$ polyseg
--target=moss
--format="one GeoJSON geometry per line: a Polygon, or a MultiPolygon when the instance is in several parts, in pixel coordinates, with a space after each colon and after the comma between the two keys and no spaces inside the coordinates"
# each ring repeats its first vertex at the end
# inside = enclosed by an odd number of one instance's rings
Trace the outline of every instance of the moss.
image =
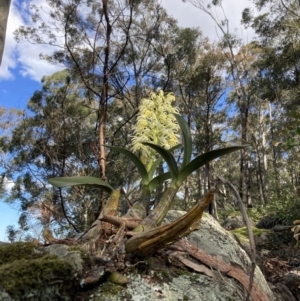
{"type": "Polygon", "coordinates": [[[82,247],[78,246],[69,246],[68,249],[68,251],[72,251],[79,252],[82,259],[86,264],[90,264],[91,263],[91,259],[89,255],[84,251],[82,247]]]}
{"type": "Polygon", "coordinates": [[[74,289],[75,281],[73,267],[70,263],[60,259],[56,256],[47,254],[46,252],[35,249],[36,245],[33,243],[13,243],[13,244],[2,246],[0,248],[0,286],[4,288],[7,293],[12,297],[20,300],[28,295],[28,300],[50,300],[52,296],[58,300],[66,299],[61,295],[69,295],[74,293],[74,289]]]}
{"type": "MultiPolygon", "coordinates": [[[[93,298],[92,300],[103,301],[112,300],[111,297],[115,297],[117,295],[121,296],[125,298],[125,300],[132,300],[132,296],[131,295],[126,288],[123,287],[109,282],[105,282],[99,287],[100,289],[95,293],[96,297],[97,298],[93,298]]],[[[92,299],[90,298],[87,300],[91,300],[92,299]]]]}
{"type": "MultiPolygon", "coordinates": [[[[14,297],[19,297],[30,291],[35,290],[41,291],[42,289],[46,290],[47,286],[51,285],[51,282],[58,283],[66,283],[68,278],[72,278],[72,265],[52,255],[47,255],[40,258],[33,260],[20,259],[16,260],[11,263],[6,263],[0,267],[0,283],[7,292],[9,294],[14,297]]],[[[72,280],[68,285],[73,284],[72,280]]]]}
{"type": "Polygon", "coordinates": [[[240,211],[234,211],[230,213],[229,216],[229,217],[233,218],[238,216],[242,214],[241,213],[240,211]]]}
{"type": "MultiPolygon", "coordinates": [[[[248,231],[247,227],[242,227],[231,231],[233,233],[237,235],[238,236],[242,236],[246,238],[248,238],[248,231]]],[[[252,229],[254,237],[255,236],[259,236],[264,232],[272,232],[269,230],[263,229],[259,229],[253,226],[252,229]]]]}
{"type": "Polygon", "coordinates": [[[114,284],[122,285],[126,285],[127,284],[130,282],[129,278],[125,276],[120,273],[116,272],[113,272],[109,275],[108,280],[108,281],[114,284]]]}
{"type": "MultiPolygon", "coordinates": [[[[247,227],[242,227],[230,231],[237,237],[241,243],[247,243],[249,242],[248,233],[247,227]]],[[[255,228],[257,227],[252,226],[253,235],[259,237],[262,233],[266,232],[271,233],[271,231],[270,230],[255,228]]]]}
{"type": "Polygon", "coordinates": [[[172,281],[172,276],[170,275],[170,271],[169,271],[166,269],[158,271],[154,271],[154,279],[161,283],[168,283],[172,281]]]}
{"type": "Polygon", "coordinates": [[[34,259],[43,256],[43,253],[41,256],[41,252],[36,252],[35,250],[36,246],[37,245],[31,242],[27,243],[23,242],[18,242],[16,243],[0,246],[0,266],[7,263],[11,262],[15,260],[24,259],[34,259]]]}

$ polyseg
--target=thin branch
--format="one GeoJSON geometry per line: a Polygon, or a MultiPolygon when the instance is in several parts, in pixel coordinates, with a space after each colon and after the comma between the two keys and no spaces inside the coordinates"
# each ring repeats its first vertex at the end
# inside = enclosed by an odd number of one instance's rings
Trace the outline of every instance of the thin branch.
{"type": "MultiPolygon", "coordinates": [[[[300,18],[300,16],[292,10],[286,6],[286,5],[283,0],[281,0],[281,2],[285,9],[290,13],[294,15],[298,18],[300,18]]],[[[300,0],[299,1],[299,6],[300,4],[300,0]]]]}
{"type": "Polygon", "coordinates": [[[255,269],[256,267],[256,251],[254,238],[251,224],[248,217],[247,213],[244,207],[243,203],[237,190],[231,183],[220,176],[217,176],[218,180],[229,187],[232,191],[236,199],[239,208],[242,214],[244,222],[247,228],[250,245],[251,255],[251,260],[252,268],[250,274],[250,278],[248,290],[246,300],[244,301],[249,301],[253,285],[255,269]]]}
{"type": "Polygon", "coordinates": [[[113,133],[111,145],[113,146],[114,144],[114,139],[116,135],[121,129],[124,126],[131,121],[131,119],[135,117],[139,112],[139,110],[137,110],[137,111],[133,113],[133,115],[128,118],[130,119],[128,119],[118,127],[116,131],[113,133]]]}
{"type": "Polygon", "coordinates": [[[61,200],[61,204],[63,212],[64,215],[68,222],[74,229],[78,234],[80,232],[72,222],[69,218],[67,214],[66,213],[66,212],[64,204],[64,199],[62,193],[61,188],[59,188],[59,193],[61,200]]]}

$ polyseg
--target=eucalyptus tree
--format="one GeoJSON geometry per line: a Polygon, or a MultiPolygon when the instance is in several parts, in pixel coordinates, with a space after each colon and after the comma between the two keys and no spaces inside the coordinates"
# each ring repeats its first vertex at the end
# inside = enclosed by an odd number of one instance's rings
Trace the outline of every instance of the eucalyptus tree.
{"type": "Polygon", "coordinates": [[[274,187],[278,199],[283,192],[282,189],[287,185],[281,185],[282,180],[280,180],[284,161],[282,154],[284,154],[282,146],[292,137],[292,131],[282,129],[285,128],[290,119],[289,114],[297,109],[299,105],[300,79],[299,60],[300,62],[300,45],[299,40],[300,28],[299,24],[300,8],[298,1],[290,1],[279,0],[275,1],[253,1],[259,10],[269,7],[267,12],[262,11],[256,17],[250,9],[245,9],[243,13],[243,23],[247,26],[251,26],[255,31],[258,36],[257,43],[261,48],[261,56],[257,63],[260,70],[260,81],[261,97],[269,102],[270,142],[271,154],[273,169],[274,187]],[[272,114],[277,114],[277,117],[272,114]]]}
{"type": "Polygon", "coordinates": [[[12,154],[8,151],[10,142],[12,138],[12,132],[15,126],[22,120],[23,116],[23,110],[14,109],[14,108],[9,109],[4,107],[0,107],[0,180],[0,191],[1,195],[6,193],[10,186],[13,172],[14,171],[13,158],[12,154]]]}
{"type": "MultiPolygon", "coordinates": [[[[124,146],[128,145],[129,139],[133,134],[133,130],[135,119],[138,113],[138,108],[142,99],[149,97],[150,92],[159,89],[164,89],[168,81],[170,71],[165,62],[174,45],[173,40],[177,34],[178,28],[176,20],[167,15],[166,11],[161,7],[157,1],[142,1],[134,9],[128,44],[124,53],[118,64],[118,71],[111,75],[112,84],[120,87],[118,94],[114,95],[113,101],[117,101],[120,109],[120,115],[119,119],[122,119],[120,126],[112,136],[106,136],[107,142],[115,145],[124,146]]],[[[129,194],[135,194],[136,189],[135,184],[137,174],[132,171],[133,165],[129,162],[128,169],[128,175],[124,184],[129,194]]],[[[126,28],[120,28],[126,35],[126,28]]],[[[163,174],[162,165],[159,166],[163,174]]],[[[108,110],[108,121],[110,113],[108,110]]]]}
{"type": "Polygon", "coordinates": [[[122,74],[128,82],[124,87],[124,97],[134,109],[138,108],[141,99],[148,97],[150,92],[157,89],[165,89],[169,80],[171,66],[167,62],[168,58],[173,50],[174,44],[174,40],[178,35],[179,28],[176,20],[169,16],[164,8],[163,8],[155,1],[141,1],[134,11],[133,16],[133,20],[127,48],[123,56],[120,61],[119,68],[119,74],[122,74]]]}
{"type": "MultiPolygon", "coordinates": [[[[237,60],[237,53],[242,45],[240,39],[234,34],[229,31],[229,21],[225,15],[221,21],[215,13],[213,7],[219,7],[223,13],[222,0],[213,1],[206,6],[202,0],[189,0],[194,6],[210,16],[215,23],[221,34],[219,44],[222,49],[227,60],[227,72],[232,82],[232,89],[235,91],[234,96],[236,105],[239,111],[241,126],[240,137],[242,145],[248,143],[248,119],[251,100],[251,95],[248,90],[250,79],[248,75],[248,71],[242,63],[241,65],[242,60],[237,60]]],[[[239,191],[241,198],[245,197],[247,205],[251,208],[252,204],[250,193],[249,162],[249,154],[247,149],[242,149],[241,152],[240,168],[239,187],[239,191]]]]}
{"type": "Polygon", "coordinates": [[[12,137],[8,144],[7,150],[11,155],[14,174],[14,184],[6,200],[12,202],[19,201],[21,205],[23,224],[26,225],[26,216],[35,212],[43,224],[48,224],[54,221],[62,226],[61,230],[65,229],[70,230],[71,225],[76,230],[81,230],[90,225],[98,208],[99,198],[94,190],[86,188],[76,188],[71,194],[64,192],[50,189],[47,183],[47,179],[54,176],[89,175],[94,174],[98,168],[98,155],[94,148],[94,126],[97,120],[97,103],[85,97],[86,88],[76,81],[72,80],[68,71],[64,70],[42,79],[43,86],[41,91],[36,91],[29,101],[27,107],[27,112],[21,120],[19,120],[12,132],[12,137]]]}
{"type": "MultiPolygon", "coordinates": [[[[224,114],[226,107],[224,96],[227,86],[227,82],[224,76],[225,58],[221,50],[218,46],[209,43],[208,39],[201,36],[200,32],[194,29],[183,29],[178,37],[182,42],[178,47],[174,57],[174,61],[175,67],[172,72],[172,77],[182,112],[187,116],[188,123],[192,130],[195,141],[195,153],[207,152],[222,144],[222,133],[225,127],[226,118],[224,114]]],[[[198,193],[201,194],[211,187],[212,183],[212,176],[211,163],[208,162],[205,167],[202,179],[198,181],[198,193]]],[[[184,197],[187,201],[187,190],[184,197]]],[[[199,171],[197,176],[200,177],[199,171]]]]}
{"type": "Polygon", "coordinates": [[[99,175],[102,179],[106,179],[106,151],[104,145],[107,141],[105,133],[107,129],[107,114],[109,102],[115,97],[126,102],[125,106],[134,111],[137,107],[141,94],[141,85],[147,76],[151,79],[150,75],[159,72],[159,53],[155,49],[160,48],[155,46],[157,40],[159,45],[163,45],[163,40],[166,36],[168,25],[161,24],[176,23],[173,19],[169,18],[156,0],[148,1],[89,1],[76,0],[68,1],[61,1],[47,0],[47,10],[36,6],[31,7],[32,26],[22,26],[16,32],[17,41],[25,40],[33,43],[53,45],[53,54],[42,57],[53,63],[63,64],[72,70],[72,76],[79,77],[88,90],[89,97],[97,100],[99,105],[97,123],[99,156],[99,175]]]}

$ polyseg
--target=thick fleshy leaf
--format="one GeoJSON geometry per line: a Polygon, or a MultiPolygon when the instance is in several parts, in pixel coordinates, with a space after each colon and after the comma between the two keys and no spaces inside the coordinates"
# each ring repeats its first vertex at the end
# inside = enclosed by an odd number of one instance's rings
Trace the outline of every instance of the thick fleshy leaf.
{"type": "Polygon", "coordinates": [[[176,179],[178,175],[178,170],[176,162],[173,156],[170,151],[167,150],[162,147],[155,144],[150,143],[146,142],[143,142],[143,144],[148,146],[152,148],[160,154],[166,162],[172,175],[172,179],[176,179]]]}
{"type": "Polygon", "coordinates": [[[63,177],[51,178],[47,181],[54,186],[59,187],[66,187],[80,185],[91,185],[96,186],[110,193],[114,190],[112,186],[99,178],[88,176],[75,176],[73,177],[63,177]]]}
{"type": "Polygon", "coordinates": [[[182,131],[183,139],[184,152],[183,156],[183,160],[182,164],[181,169],[185,168],[189,163],[191,159],[192,149],[192,142],[191,133],[187,123],[185,121],[181,115],[175,114],[174,115],[182,131]]]}
{"type": "Polygon", "coordinates": [[[198,156],[189,163],[184,169],[180,171],[178,178],[177,185],[182,185],[182,184],[187,177],[193,172],[207,163],[217,158],[225,155],[242,149],[243,148],[247,147],[247,145],[243,145],[245,146],[235,146],[223,148],[207,152],[198,156]]]}
{"type": "Polygon", "coordinates": [[[169,172],[167,172],[157,176],[150,181],[148,185],[150,192],[152,192],[157,185],[158,187],[158,185],[163,183],[165,181],[171,178],[171,173],[169,172]]]}
{"type": "MultiPolygon", "coordinates": [[[[159,158],[155,160],[155,161],[152,165],[150,169],[148,175],[150,180],[151,178],[152,180],[154,173],[163,159],[164,158],[160,156],[159,158]]],[[[182,146],[182,144],[179,144],[173,147],[168,150],[169,152],[173,152],[174,151],[182,146]]]]}
{"type": "Polygon", "coordinates": [[[140,175],[142,179],[142,184],[147,185],[149,181],[148,173],[145,166],[144,165],[138,157],[132,152],[126,149],[119,147],[113,146],[109,146],[105,145],[105,147],[107,147],[117,151],[120,153],[124,154],[128,159],[132,161],[138,170],[140,175]]]}

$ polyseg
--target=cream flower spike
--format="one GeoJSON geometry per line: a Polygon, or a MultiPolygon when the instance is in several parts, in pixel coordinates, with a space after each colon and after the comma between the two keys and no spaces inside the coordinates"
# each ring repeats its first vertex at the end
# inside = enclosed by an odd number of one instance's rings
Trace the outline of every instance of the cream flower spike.
{"type": "Polygon", "coordinates": [[[173,114],[179,114],[178,110],[171,105],[175,102],[175,97],[173,93],[165,94],[162,90],[157,93],[151,93],[149,99],[142,99],[139,108],[139,112],[136,123],[134,127],[134,135],[132,141],[132,152],[142,151],[142,162],[148,166],[150,166],[155,158],[155,152],[150,148],[142,144],[142,142],[148,142],[153,143],[168,149],[178,144],[179,140],[179,133],[180,128],[174,115],[173,114]]]}

